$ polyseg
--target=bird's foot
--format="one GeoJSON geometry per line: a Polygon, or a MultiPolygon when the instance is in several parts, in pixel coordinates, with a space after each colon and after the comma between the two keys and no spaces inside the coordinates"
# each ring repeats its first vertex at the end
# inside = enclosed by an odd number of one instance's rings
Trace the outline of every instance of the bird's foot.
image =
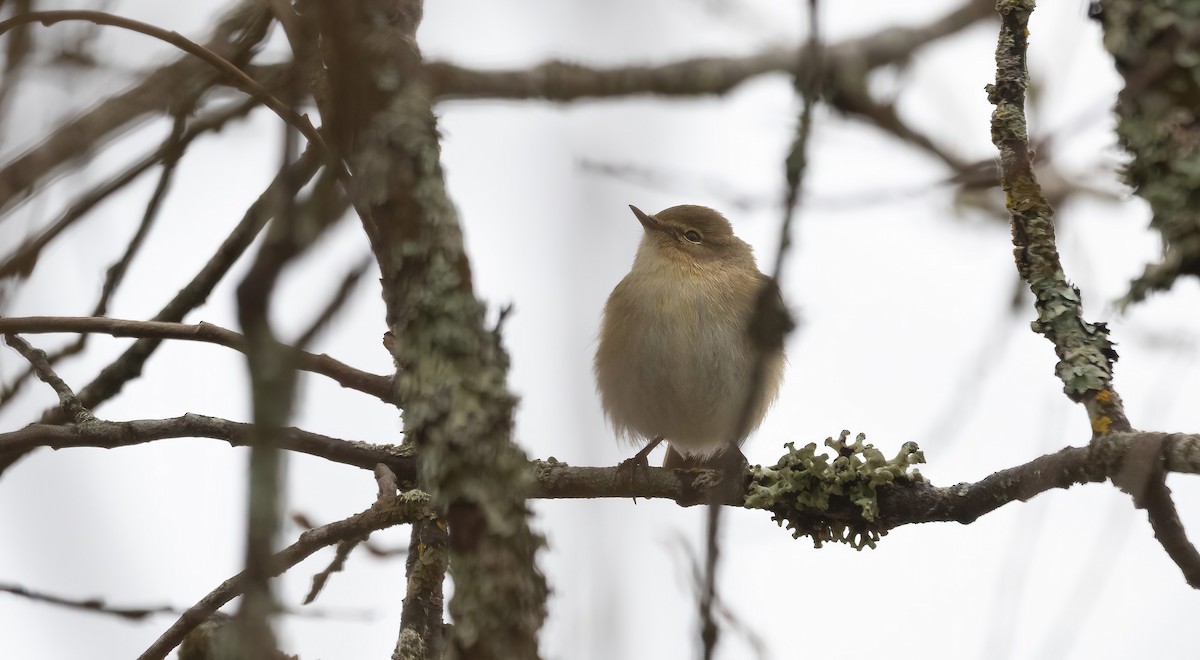
{"type": "MultiPolygon", "coordinates": [[[[663,438],[658,435],[632,457],[619,463],[616,470],[618,481],[623,481],[627,488],[632,491],[638,472],[649,468],[648,457],[649,453],[661,443],[663,438]]],[[[636,495],[634,499],[636,503],[636,495]]]]}

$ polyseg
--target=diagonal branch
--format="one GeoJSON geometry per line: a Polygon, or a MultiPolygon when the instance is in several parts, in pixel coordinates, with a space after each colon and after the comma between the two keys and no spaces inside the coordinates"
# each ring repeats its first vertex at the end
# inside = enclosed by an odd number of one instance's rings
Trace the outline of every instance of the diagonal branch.
{"type": "Polygon", "coordinates": [[[208,132],[218,130],[231,121],[245,116],[259,104],[253,98],[216,110],[190,123],[176,144],[167,142],[110,179],[82,195],[56,220],[36,236],[24,242],[0,264],[0,278],[28,275],[34,268],[42,250],[61,233],[83,217],[98,204],[131,183],[156,164],[164,161],[173,150],[182,150],[195,138],[208,132]]]}
{"type": "Polygon", "coordinates": [[[135,20],[95,10],[53,10],[23,13],[0,22],[0,35],[18,26],[38,21],[47,26],[66,21],[83,21],[130,30],[168,43],[208,64],[226,77],[239,89],[257,100],[270,109],[285,122],[299,131],[312,143],[316,145],[329,157],[333,157],[319,132],[306,117],[300,115],[273,95],[268,89],[216,52],[177,33],[135,20]]]}
{"type": "MultiPolygon", "coordinates": [[[[308,149],[294,162],[281,171],[263,193],[247,210],[242,219],[196,276],[168,302],[152,321],[179,322],[188,312],[202,304],[238,258],[242,255],[275,212],[278,195],[290,195],[316,173],[321,163],[314,149],[308,149]]],[[[104,368],[96,378],[79,392],[79,398],[83,406],[91,408],[119,393],[127,382],[140,376],[144,364],[158,347],[160,339],[144,338],[138,340],[115,361],[104,368]]],[[[10,454],[0,451],[0,474],[21,457],[23,453],[10,454]]],[[[66,419],[56,410],[49,410],[42,414],[42,421],[59,424],[66,419]]]]}
{"type": "MultiPolygon", "coordinates": [[[[179,322],[186,313],[202,304],[235,262],[245,251],[274,214],[280,197],[292,194],[317,172],[320,162],[314,150],[310,149],[281,171],[255,202],[247,210],[241,220],[197,275],[174,296],[152,320],[167,322],[179,322]]],[[[103,369],[97,377],[80,391],[79,396],[84,405],[93,407],[119,393],[127,381],[140,376],[143,365],[158,346],[159,341],[154,339],[140,339],[114,362],[103,369]]],[[[60,421],[54,414],[43,415],[45,421],[60,421]]]]}
{"type": "MultiPolygon", "coordinates": [[[[269,571],[272,577],[276,577],[319,550],[347,539],[358,537],[389,527],[414,522],[427,514],[427,495],[418,491],[410,491],[387,499],[378,501],[365,511],[340,521],[303,533],[296,542],[271,557],[269,571]]],[[[182,641],[187,634],[220,608],[245,590],[248,580],[245,573],[239,573],[221,584],[189,609],[145,651],[139,656],[139,660],[161,660],[182,641]]]]}
{"type": "MultiPolygon", "coordinates": [[[[83,114],[58,127],[43,142],[0,167],[0,213],[35,190],[40,183],[68,164],[89,154],[147,115],[165,110],[173,103],[200,95],[220,77],[211,68],[188,55],[145,76],[136,86],[108,98],[83,114]]],[[[205,48],[237,64],[241,64],[253,46],[266,36],[271,19],[258,0],[243,0],[222,17],[205,48]]],[[[259,78],[268,89],[278,83],[277,79],[259,78]]]]}
{"type": "Polygon", "coordinates": [[[39,349],[34,349],[31,345],[18,335],[7,332],[4,336],[6,342],[29,361],[34,371],[41,380],[52,387],[58,396],[60,403],[60,408],[67,417],[77,423],[82,423],[96,418],[86,407],[82,405],[73,391],[54,371],[47,359],[46,353],[39,349]]]}

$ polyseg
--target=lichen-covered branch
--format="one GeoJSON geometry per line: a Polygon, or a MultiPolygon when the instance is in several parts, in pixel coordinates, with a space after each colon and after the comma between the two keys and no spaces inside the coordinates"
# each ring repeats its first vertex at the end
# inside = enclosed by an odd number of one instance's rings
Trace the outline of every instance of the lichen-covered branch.
{"type": "Polygon", "coordinates": [[[406,591],[401,619],[400,631],[391,660],[439,660],[444,657],[445,639],[445,625],[443,621],[444,592],[443,585],[448,567],[448,535],[445,520],[435,517],[414,521],[406,563],[406,591]]]}
{"type": "Polygon", "coordinates": [[[531,529],[526,497],[532,485],[525,456],[511,439],[515,399],[506,386],[508,359],[496,335],[484,325],[484,306],[476,298],[456,212],[448,198],[441,169],[439,140],[429,91],[421,76],[421,56],[414,37],[423,9],[418,0],[367,0],[346,4],[317,3],[313,8],[329,73],[330,95],[326,126],[337,151],[346,155],[354,175],[349,188],[380,267],[393,357],[397,362],[396,395],[404,404],[405,438],[417,447],[421,486],[429,490],[435,507],[449,525],[449,557],[455,588],[449,609],[456,622],[447,649],[452,658],[537,658],[537,636],[545,616],[546,584],[534,561],[543,539],[531,529]]]}
{"type": "Polygon", "coordinates": [[[1033,0],[1002,0],[997,4],[1001,17],[1001,28],[996,50],[996,83],[987,87],[988,98],[995,107],[991,122],[992,140],[1000,152],[1001,180],[1010,214],[1017,271],[1033,291],[1038,318],[1031,327],[1052,342],[1059,360],[1055,371],[1064,384],[1064,391],[1073,401],[1085,403],[1095,436],[1131,428],[1118,395],[1112,388],[1113,364],[1117,358],[1105,324],[1084,322],[1081,293],[1066,280],[1055,243],[1054,212],[1042,192],[1032,169],[1024,104],[1028,77],[1026,61],[1029,16],[1034,6],[1033,0]]]}
{"type": "MultiPolygon", "coordinates": [[[[1120,399],[1112,386],[1113,366],[1117,356],[1104,323],[1089,324],[1082,319],[1081,292],[1066,281],[1055,245],[1053,211],[1043,195],[1032,171],[1024,107],[1027,76],[1026,64],[1029,15],[1034,9],[1034,0],[1001,0],[996,4],[1001,16],[1001,28],[996,51],[996,84],[988,86],[988,98],[996,107],[992,117],[992,140],[1000,151],[1002,183],[1010,213],[1018,272],[1034,292],[1038,317],[1032,328],[1051,340],[1060,359],[1057,370],[1069,397],[1086,405],[1095,440],[1113,432],[1126,432],[1132,429],[1120,399]]],[[[1135,505],[1145,510],[1159,540],[1193,587],[1200,588],[1200,555],[1187,538],[1165,483],[1165,472],[1161,467],[1165,443],[1159,443],[1149,453],[1141,446],[1141,461],[1129,463],[1137,468],[1109,476],[1126,491],[1151,493],[1148,497],[1134,496],[1135,505]]],[[[1183,159],[1166,164],[1177,169],[1184,163],[1183,159]]]]}
{"type": "MultiPolygon", "coordinates": [[[[1049,490],[1079,483],[1101,482],[1120,472],[1134,447],[1162,440],[1162,467],[1167,473],[1200,474],[1200,434],[1170,434],[1150,432],[1113,433],[1096,440],[1088,447],[1071,447],[992,474],[978,482],[940,488],[922,480],[880,490],[877,520],[888,529],[911,523],[950,521],[968,523],[1012,501],[1024,501],[1049,490]]],[[[552,459],[532,461],[522,466],[529,474],[530,497],[543,499],[648,498],[668,499],[687,505],[705,502],[708,489],[719,481],[706,471],[670,470],[652,467],[639,470],[632,480],[615,467],[578,467],[552,459]]],[[[0,452],[45,447],[60,449],[76,447],[117,448],[176,438],[213,438],[237,447],[247,446],[251,425],[202,415],[189,414],[174,418],[121,421],[94,420],[80,425],[35,424],[0,434],[0,452]]],[[[401,488],[410,488],[417,480],[417,461],[411,450],[395,445],[350,441],[288,427],[279,437],[279,447],[370,471],[381,463],[393,471],[401,488]]],[[[841,520],[862,519],[862,508],[848,501],[843,506],[835,501],[827,514],[841,520]]],[[[723,503],[738,506],[753,492],[749,480],[741,491],[732,493],[723,503]]]]}
{"type": "Polygon", "coordinates": [[[1150,225],[1161,234],[1165,251],[1161,261],[1148,266],[1143,274],[1132,282],[1124,303],[1141,301],[1149,293],[1170,288],[1179,275],[1200,276],[1200,164],[1200,126],[1195,117],[1200,88],[1195,63],[1200,56],[1200,43],[1193,36],[1200,27],[1200,4],[1192,2],[1148,2],[1141,0],[1104,0],[1092,6],[1104,29],[1104,42],[1126,84],[1116,103],[1118,140],[1132,157],[1123,170],[1124,180],[1149,203],[1153,214],[1150,225]]]}

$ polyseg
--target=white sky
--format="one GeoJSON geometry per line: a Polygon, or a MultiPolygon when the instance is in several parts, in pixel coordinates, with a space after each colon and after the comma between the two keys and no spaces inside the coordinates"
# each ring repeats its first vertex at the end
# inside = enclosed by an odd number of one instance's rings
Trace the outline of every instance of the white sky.
{"type": "MultiPolygon", "coordinates": [[[[780,401],[745,450],[751,463],[773,463],[787,441],[819,443],[844,428],[864,433],[888,455],[909,439],[922,444],[930,463],[920,470],[938,486],[970,481],[1088,437],[1086,415],[1062,395],[1051,344],[1029,331],[1030,303],[1015,318],[1007,310],[1014,273],[1007,225],[996,217],[952,205],[941,165],[869,128],[820,111],[814,129],[809,176],[783,293],[804,322],[788,343],[790,364],[780,401]]],[[[770,268],[781,214],[782,164],[798,109],[786,76],[769,76],[747,83],[726,98],[664,101],[647,98],[576,103],[476,102],[440,106],[448,185],[461,214],[481,296],[494,307],[514,303],[505,337],[513,358],[511,385],[521,396],[516,437],[530,455],[582,465],[611,465],[628,456],[604,424],[589,371],[600,310],[609,291],[629,268],[640,230],[626,204],[652,211],[683,202],[722,208],[770,268]],[[670,189],[590,174],[583,160],[647,167],[676,178],[670,189]],[[759,201],[748,209],[732,205],[732,197],[759,201]]],[[[758,510],[726,514],[719,590],[729,609],[772,658],[1109,658],[1194,656],[1189,631],[1199,599],[1153,538],[1145,517],[1111,486],[1090,485],[1006,507],[970,525],[934,524],[897,529],[871,552],[794,540],[758,510]]],[[[131,449],[39,451],[0,478],[0,580],[68,597],[103,597],[116,606],[190,605],[240,568],[245,453],[212,440],[172,440],[131,449]]],[[[1120,160],[1107,110],[1120,84],[1081,3],[1044,3],[1031,23],[1031,71],[1042,92],[1031,118],[1033,134],[1058,133],[1054,162],[1124,201],[1077,199],[1059,209],[1059,244],[1067,273],[1084,292],[1088,320],[1109,320],[1121,354],[1116,383],[1136,427],[1172,431],[1198,430],[1200,289],[1192,279],[1119,317],[1109,306],[1157,249],[1145,206],[1122,189],[1110,171],[1120,160]]],[[[553,591],[542,647],[546,659],[693,658],[698,638],[689,560],[702,546],[704,512],[664,501],[537,501],[535,523],[550,542],[540,561],[553,591]]],[[[744,54],[801,39],[798,2],[581,2],[431,1],[419,37],[427,57],[509,68],[556,57],[603,64],[658,62],[696,54],[744,54]]],[[[110,310],[115,318],[148,318],[189,279],[274,173],[281,129],[273,115],[260,112],[189,150],[154,232],[110,310]]],[[[992,158],[983,85],[991,80],[995,27],[987,23],[920,52],[908,70],[879,73],[878,90],[894,90],[902,115],[966,160],[992,158]]],[[[282,617],[284,647],[306,659],[387,658],[394,646],[404,585],[402,558],[380,561],[358,551],[316,602],[324,617],[282,617]]],[[[10,315],[88,313],[108,264],[119,256],[154,185],[152,173],[65,236],[3,311],[10,315]]],[[[96,412],[107,419],[156,418],[193,412],[246,420],[249,416],[242,359],[219,347],[172,342],[151,358],[144,377],[96,412]]],[[[0,595],[0,656],[16,658],[123,658],[139,654],[173,619],[164,615],[134,624],[0,595]]],[[[112,76],[39,70],[5,121],[4,159],[78,110],[111,93],[171,49],[138,36],[104,28],[97,53],[125,70],[112,76]]],[[[272,314],[288,336],[302,329],[367,245],[352,219],[289,271],[272,314]]],[[[385,405],[306,375],[296,425],[340,438],[397,441],[400,421],[385,405]]],[[[367,507],[376,492],[370,473],[300,456],[289,459],[289,509],[326,523],[367,507]]],[[[83,170],[0,223],[0,244],[9,245],[56,216],[66,199],[158,144],[169,127],[156,121],[114,143],[83,170]]],[[[361,369],[388,372],[380,298],[372,275],[316,347],[361,369]]],[[[943,14],[952,3],[822,3],[825,37],[836,40],[943,14]]],[[[127,1],[111,2],[109,10],[201,38],[217,4],[127,1]]],[[[130,342],[96,336],[86,357],[64,364],[58,373],[79,388],[130,342]]],[[[0,415],[0,431],[22,426],[55,400],[50,389],[36,383],[0,415]]],[[[329,550],[292,569],[280,583],[284,605],[298,609],[311,576],[329,562],[329,550]]],[[[240,269],[189,319],[236,327],[232,294],[240,269]]],[[[1186,526],[1200,539],[1197,479],[1171,478],[1186,526]]],[[[719,658],[755,658],[747,637],[725,628],[719,658]]],[[[0,373],[10,376],[24,364],[7,347],[0,355],[0,373]]],[[[36,34],[51,44],[79,26],[57,26],[36,34]]],[[[403,545],[405,528],[376,535],[380,545],[403,545]]],[[[46,349],[68,337],[29,336],[46,349]]]]}

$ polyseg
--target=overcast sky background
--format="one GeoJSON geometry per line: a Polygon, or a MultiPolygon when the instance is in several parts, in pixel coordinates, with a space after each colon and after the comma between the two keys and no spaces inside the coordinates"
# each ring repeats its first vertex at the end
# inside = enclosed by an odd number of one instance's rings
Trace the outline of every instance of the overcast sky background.
{"type": "MultiPolygon", "coordinates": [[[[930,462],[920,470],[938,486],[973,480],[1089,437],[1086,414],[1062,395],[1051,344],[1028,330],[1033,304],[1009,311],[1015,273],[1005,219],[953,204],[944,166],[878,132],[818,110],[804,195],[783,292],[803,323],[788,341],[789,367],[779,403],[744,449],[751,463],[773,464],[786,441],[803,445],[850,428],[891,456],[904,441],[918,441],[930,462]]],[[[530,456],[609,466],[630,455],[604,424],[589,371],[600,313],[608,292],[628,270],[641,230],[626,205],[652,211],[685,202],[723,210],[769,270],[777,247],[783,167],[798,107],[786,75],[760,77],[724,97],[663,101],[648,97],[557,105],[537,102],[459,102],[439,105],[448,187],[461,215],[479,295],[492,306],[515,305],[504,334],[513,359],[510,384],[521,397],[515,436],[530,456]],[[588,161],[655,171],[660,180],[613,178],[584,168],[588,161]]],[[[1144,515],[1110,485],[1089,485],[1005,507],[971,524],[904,526],[863,552],[793,539],[760,511],[727,510],[719,592],[745,633],[724,628],[719,658],[772,658],[1192,658],[1198,597],[1154,539],[1144,515]]],[[[114,606],[190,605],[241,567],[246,453],[211,439],[163,441],[129,449],[39,451],[0,478],[0,580],[66,597],[102,597],[114,606]]],[[[1034,135],[1059,134],[1053,157],[1063,171],[1109,192],[1117,201],[1080,197],[1059,209],[1059,245],[1067,274],[1083,291],[1088,321],[1109,320],[1121,356],[1115,379],[1135,427],[1172,431],[1198,431],[1200,290],[1193,278],[1120,316],[1110,306],[1158,248],[1145,205],[1120,187],[1110,108],[1120,84],[1083,2],[1045,3],[1031,21],[1031,71],[1041,93],[1030,118],[1034,135]]],[[[567,660],[692,658],[699,643],[690,563],[702,549],[704,511],[660,501],[535,501],[536,525],[549,539],[540,561],[552,591],[543,657],[567,660]]],[[[484,67],[520,67],[555,56],[594,64],[651,63],[702,54],[742,55],[802,39],[801,5],[764,0],[609,2],[443,0],[429,3],[419,37],[425,56],[484,67]]],[[[278,164],[282,129],[273,114],[263,111],[196,143],[184,158],[155,229],[110,310],[113,317],[148,319],[191,277],[270,179],[278,164]]],[[[389,658],[396,637],[404,585],[402,557],[382,561],[357,551],[310,609],[299,606],[311,578],[333,555],[326,550],[291,570],[279,583],[283,604],[303,614],[279,619],[284,648],[306,659],[389,658]]],[[[895,94],[903,116],[964,159],[992,159],[984,85],[992,80],[996,25],[986,22],[920,51],[906,71],[882,71],[872,83],[895,94]]],[[[154,186],[156,171],[105,204],[60,241],[0,312],[9,315],[83,315],[94,305],[106,267],[120,255],[154,186]]],[[[243,358],[217,346],[178,342],[160,348],[140,378],[96,412],[106,419],[160,418],[189,412],[249,420],[243,358]]],[[[96,52],[111,72],[35,68],[4,123],[4,161],[62,122],[176,52],[141,36],[102,27],[96,52]]],[[[0,595],[0,655],[10,659],[135,657],[173,621],[169,615],[133,623],[0,595]]],[[[368,246],[355,219],[349,217],[286,274],[271,314],[288,338],[303,329],[368,246]]],[[[305,374],[295,424],[318,433],[383,443],[397,441],[401,425],[394,409],[305,374]]],[[[156,120],[108,145],[87,166],[0,222],[0,244],[8,248],[52,219],[74,195],[161,143],[170,123],[156,120]]],[[[324,524],[366,508],[376,493],[370,473],[302,456],[288,458],[288,509],[324,524]]],[[[376,275],[371,275],[315,348],[377,374],[391,371],[376,275]]],[[[823,34],[833,42],[895,24],[921,25],[955,4],[874,2],[822,3],[823,34]]],[[[106,9],[202,40],[220,4],[126,0],[105,3],[106,9]]],[[[84,357],[63,364],[58,373],[78,389],[130,343],[96,335],[84,357]]],[[[18,429],[55,401],[51,389],[35,382],[0,415],[0,430],[18,429]]],[[[233,292],[245,263],[189,319],[236,328],[233,292]]],[[[1200,539],[1200,481],[1171,477],[1185,524],[1200,539]]],[[[42,47],[67,40],[82,24],[37,30],[42,47]]],[[[11,378],[25,363],[7,347],[0,354],[0,374],[11,378]]],[[[407,543],[407,527],[373,536],[384,547],[407,543]]],[[[41,349],[68,342],[68,336],[28,336],[41,349]]],[[[283,50],[277,33],[264,60],[283,50]]],[[[291,543],[300,531],[289,523],[282,542],[291,543]]]]}

